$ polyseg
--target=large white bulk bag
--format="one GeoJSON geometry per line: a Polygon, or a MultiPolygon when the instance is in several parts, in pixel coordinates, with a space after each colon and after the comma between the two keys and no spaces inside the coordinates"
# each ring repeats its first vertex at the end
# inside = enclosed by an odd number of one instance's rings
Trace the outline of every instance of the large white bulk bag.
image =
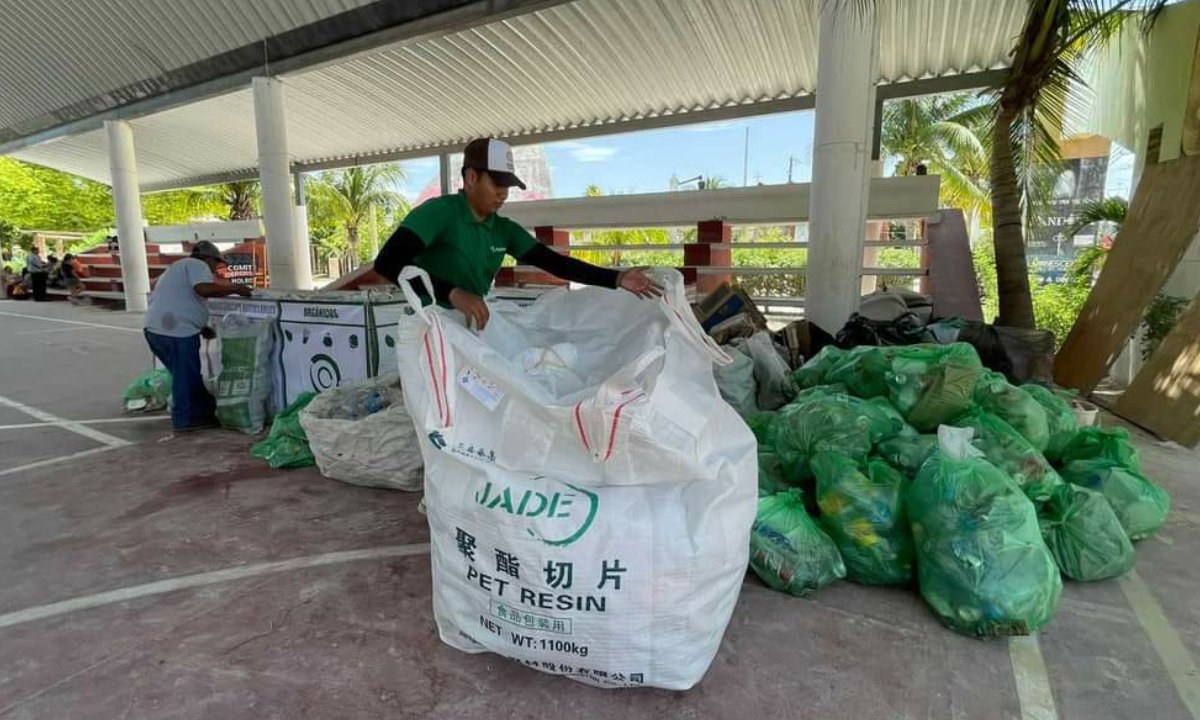
{"type": "Polygon", "coordinates": [[[668,292],[663,300],[639,300],[627,292],[593,288],[549,293],[527,308],[489,302],[491,318],[482,334],[466,329],[458,312],[421,305],[407,281],[419,277],[429,293],[428,275],[408,267],[400,277],[414,312],[399,322],[399,363],[406,402],[421,439],[432,550],[434,614],[443,642],[466,652],[496,652],[535,668],[603,687],[651,686],[685,690],[699,681],[711,663],[735,605],[747,565],[749,532],[756,509],[756,439],[715,387],[711,363],[729,358],[703,333],[685,301],[681,276],[673,270],[659,274],[668,292]]]}

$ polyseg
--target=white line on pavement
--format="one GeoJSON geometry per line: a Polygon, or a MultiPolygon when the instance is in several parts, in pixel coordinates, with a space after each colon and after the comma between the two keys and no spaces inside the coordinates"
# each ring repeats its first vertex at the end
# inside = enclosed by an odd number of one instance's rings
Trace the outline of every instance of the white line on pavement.
{"type": "Polygon", "coordinates": [[[77,598],[0,615],[0,628],[124,601],[217,583],[229,582],[261,575],[352,562],[422,555],[430,551],[429,543],[420,543],[359,550],[334,552],[282,561],[255,564],[178,577],[77,598]]]}
{"type": "Polygon", "coordinates": [[[1021,637],[1013,637],[1008,640],[1008,648],[1015,681],[1022,720],[1055,720],[1059,718],[1045,664],[1036,635],[1021,637]]]}
{"type": "Polygon", "coordinates": [[[1119,584],[1138,621],[1149,638],[1153,647],[1160,658],[1181,699],[1193,718],[1200,720],[1200,673],[1192,656],[1179,638],[1179,633],[1170,624],[1163,610],[1150,589],[1134,569],[1120,579],[1119,584]]]}
{"type": "Polygon", "coordinates": [[[0,316],[6,316],[36,320],[69,324],[83,326],[88,328],[107,329],[127,332],[140,333],[143,331],[139,328],[135,328],[69,320],[40,316],[0,311],[0,316]]]}
{"type": "Polygon", "coordinates": [[[0,425],[0,430],[11,430],[50,427],[61,427],[67,424],[90,425],[100,424],[154,422],[169,420],[170,415],[146,415],[140,416],[70,421],[25,423],[5,425],[0,425]]]}
{"type": "Polygon", "coordinates": [[[121,446],[108,445],[100,447],[38,461],[16,467],[0,470],[0,476],[4,476],[80,458],[98,454],[117,449],[121,446]]]}
{"type": "Polygon", "coordinates": [[[120,447],[132,444],[123,439],[80,424],[79,422],[68,420],[8,398],[0,396],[0,404],[17,410],[33,417],[46,423],[53,423],[58,427],[74,432],[111,447],[120,447]]]}

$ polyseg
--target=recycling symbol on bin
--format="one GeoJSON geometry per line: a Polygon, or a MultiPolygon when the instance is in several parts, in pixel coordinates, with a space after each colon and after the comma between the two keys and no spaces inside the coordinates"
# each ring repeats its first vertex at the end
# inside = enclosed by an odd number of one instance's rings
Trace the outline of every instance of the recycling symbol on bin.
{"type": "Polygon", "coordinates": [[[319,392],[339,386],[341,379],[341,372],[337,363],[331,356],[324,354],[316,354],[311,358],[309,371],[311,388],[319,392]]]}

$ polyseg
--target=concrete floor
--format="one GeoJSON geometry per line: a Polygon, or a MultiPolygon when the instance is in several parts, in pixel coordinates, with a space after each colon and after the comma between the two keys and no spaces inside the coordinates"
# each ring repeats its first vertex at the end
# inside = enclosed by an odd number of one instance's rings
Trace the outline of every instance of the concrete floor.
{"type": "Polygon", "coordinates": [[[438,642],[431,613],[427,530],[414,495],[359,488],[324,479],[312,470],[272,471],[246,454],[251,439],[228,431],[172,437],[165,421],[66,424],[120,417],[119,392],[149,361],[135,316],[93,309],[0,301],[0,623],[0,718],[221,718],[642,718],[999,719],[1028,720],[1200,719],[1200,599],[1200,489],[1194,479],[1200,456],[1141,438],[1145,469],[1172,492],[1175,509],[1161,534],[1138,545],[1138,570],[1120,581],[1067,586],[1055,620],[1037,639],[980,642],[943,629],[914,592],[838,584],[805,601],[777,593],[748,578],[721,650],[705,679],[693,691],[599,690],[526,669],[497,656],[461,654],[438,642]]]}

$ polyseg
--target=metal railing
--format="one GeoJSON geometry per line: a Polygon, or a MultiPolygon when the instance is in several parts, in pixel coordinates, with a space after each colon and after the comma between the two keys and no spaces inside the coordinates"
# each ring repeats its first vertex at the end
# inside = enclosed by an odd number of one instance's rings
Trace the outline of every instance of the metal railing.
{"type": "MultiPolygon", "coordinates": [[[[671,262],[697,287],[699,295],[716,286],[720,279],[744,279],[747,285],[760,278],[799,278],[807,273],[805,265],[779,267],[760,264],[738,264],[739,251],[769,250],[802,251],[809,249],[808,241],[711,240],[731,237],[740,227],[794,227],[807,223],[809,185],[795,185],[541,201],[514,203],[505,210],[510,217],[533,230],[557,252],[573,255],[587,253],[612,254],[674,253],[680,262],[671,262]],[[595,244],[579,236],[577,231],[653,229],[695,227],[696,241],[659,243],[595,244]],[[722,223],[714,238],[711,226],[715,221],[722,223]],[[688,262],[688,256],[706,258],[706,262],[688,262]],[[707,224],[708,238],[702,238],[707,224]],[[705,251],[689,252],[702,247],[705,251]]],[[[925,219],[937,213],[938,178],[934,176],[872,180],[868,209],[868,228],[873,236],[864,240],[862,278],[920,279],[928,275],[922,267],[880,267],[871,260],[872,251],[887,248],[909,248],[923,252],[925,219]],[[899,237],[884,237],[869,228],[881,222],[906,229],[899,237]]],[[[804,294],[779,295],[750,293],[766,314],[797,318],[803,314],[804,294]]],[[[511,278],[519,285],[544,276],[537,268],[517,264],[511,278]]],[[[636,258],[620,258],[620,268],[639,263],[636,258]]]]}

